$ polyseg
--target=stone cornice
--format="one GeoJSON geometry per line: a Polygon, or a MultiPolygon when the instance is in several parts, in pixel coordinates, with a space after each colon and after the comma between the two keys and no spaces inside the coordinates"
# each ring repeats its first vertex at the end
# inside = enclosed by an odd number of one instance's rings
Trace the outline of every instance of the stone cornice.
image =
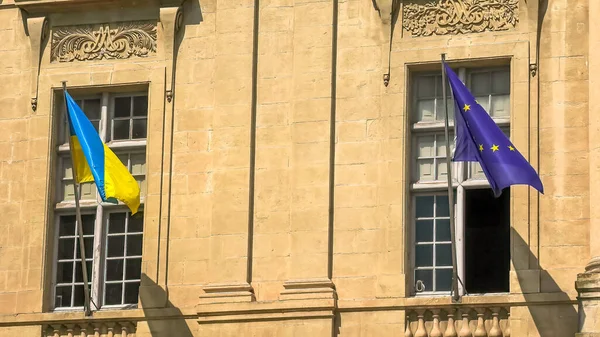
{"type": "Polygon", "coordinates": [[[151,4],[162,7],[171,6],[180,6],[185,0],[15,0],[15,6],[29,13],[54,13],[86,10],[91,8],[98,9],[108,9],[116,6],[121,7],[128,7],[147,6],[151,4]]]}

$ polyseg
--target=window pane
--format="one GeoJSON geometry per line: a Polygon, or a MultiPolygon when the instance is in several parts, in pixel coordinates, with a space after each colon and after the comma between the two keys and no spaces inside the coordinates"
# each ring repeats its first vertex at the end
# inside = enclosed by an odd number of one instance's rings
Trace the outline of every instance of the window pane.
{"type": "Polygon", "coordinates": [[[73,238],[66,238],[64,239],[59,239],[58,246],[58,259],[62,260],[63,259],[72,259],[74,256],[75,240],[77,239],[73,238]]]}
{"type": "Polygon", "coordinates": [[[433,266],[433,245],[417,245],[416,248],[415,261],[415,266],[418,267],[426,267],[433,266]]]}
{"type": "Polygon", "coordinates": [[[415,237],[416,242],[432,242],[433,240],[433,220],[417,220],[416,223],[416,239],[415,237]]]}
{"type": "Polygon", "coordinates": [[[95,234],[94,233],[95,221],[95,215],[81,215],[83,228],[83,232],[84,236],[91,235],[95,234]]]}
{"type": "Polygon", "coordinates": [[[107,283],[105,289],[105,299],[104,303],[107,305],[114,305],[123,304],[121,303],[122,297],[122,283],[107,283]]]}
{"type": "MultiPolygon", "coordinates": [[[[75,278],[76,282],[83,282],[83,277],[82,268],[80,260],[75,264],[75,278]]],[[[87,258],[86,259],[86,266],[87,272],[88,282],[90,282],[92,278],[93,262],[90,258],[89,262],[87,258]]]]}
{"type": "Polygon", "coordinates": [[[116,140],[129,139],[129,128],[130,120],[128,119],[126,120],[113,120],[113,125],[114,131],[113,136],[113,140],[116,140]]]}
{"type": "Polygon", "coordinates": [[[59,308],[60,307],[70,307],[71,305],[71,300],[72,286],[68,285],[70,286],[62,286],[56,287],[55,302],[55,307],[59,308]]]}
{"type": "Polygon", "coordinates": [[[113,233],[124,233],[125,231],[125,223],[126,213],[110,213],[109,218],[109,228],[108,232],[112,234],[113,233]]]}
{"type": "Polygon", "coordinates": [[[148,97],[146,96],[135,96],[134,98],[134,102],[133,115],[136,116],[147,116],[148,112],[148,97]]]}
{"type": "Polygon", "coordinates": [[[143,212],[139,212],[132,216],[130,214],[129,218],[128,229],[128,233],[134,233],[139,232],[140,234],[143,230],[143,212]]]}
{"type": "Polygon", "coordinates": [[[475,96],[475,99],[478,104],[489,114],[490,114],[490,111],[489,96],[487,95],[483,96],[475,96]]]}
{"type": "Polygon", "coordinates": [[[495,95],[497,96],[492,96],[491,101],[492,106],[489,112],[492,117],[506,117],[510,116],[510,99],[509,95],[495,95]]]}
{"type": "Polygon", "coordinates": [[[86,116],[91,120],[100,120],[101,116],[101,102],[99,98],[97,99],[86,99],[83,106],[83,110],[86,116]]]}
{"type": "Polygon", "coordinates": [[[436,76],[421,76],[416,78],[417,86],[417,97],[422,98],[431,98],[435,97],[435,82],[436,76]]]}
{"type": "Polygon", "coordinates": [[[142,255],[142,235],[127,235],[127,256],[138,256],[142,255]]]}
{"type": "Polygon", "coordinates": [[[114,100],[114,117],[117,118],[126,117],[130,117],[131,115],[131,97],[116,97],[114,100]]]}
{"type": "Polygon", "coordinates": [[[124,244],[125,240],[124,236],[109,236],[108,238],[107,251],[107,256],[110,257],[119,257],[123,256],[124,252],[124,244]]]}
{"type": "Polygon", "coordinates": [[[450,220],[448,219],[437,219],[436,222],[436,239],[435,237],[436,242],[450,241],[451,239],[450,226],[450,220]]]}
{"type": "Polygon", "coordinates": [[[84,286],[82,285],[75,285],[74,288],[74,297],[73,306],[76,307],[80,307],[84,306],[85,299],[84,286]]]}
{"type": "Polygon", "coordinates": [[[146,119],[134,119],[133,122],[133,128],[132,139],[142,139],[147,137],[147,134],[146,119]]]}
{"type": "Polygon", "coordinates": [[[69,215],[67,216],[61,216],[59,222],[59,236],[71,236],[75,235],[76,231],[75,230],[76,226],[75,216],[73,215],[69,215]]]}
{"type": "Polygon", "coordinates": [[[142,175],[146,173],[146,155],[144,154],[131,154],[130,159],[131,157],[131,173],[134,175],[142,175]]]}
{"type": "Polygon", "coordinates": [[[141,277],[141,259],[137,258],[132,258],[134,259],[127,259],[126,262],[126,273],[125,277],[127,280],[131,280],[140,279],[141,277]]]}
{"type": "Polygon", "coordinates": [[[486,95],[490,94],[491,90],[490,83],[490,73],[486,72],[476,72],[471,74],[471,90],[474,96],[482,95],[486,95]]]}
{"type": "Polygon", "coordinates": [[[435,252],[436,258],[436,266],[452,266],[451,244],[437,244],[436,247],[436,254],[435,252]]]}
{"type": "Polygon", "coordinates": [[[415,281],[420,281],[423,283],[424,287],[425,288],[420,291],[432,291],[434,290],[433,285],[433,271],[431,270],[416,270],[415,273],[415,281]]]}
{"type": "Polygon", "coordinates": [[[70,262],[59,262],[57,266],[57,278],[56,282],[59,283],[69,283],[73,282],[73,262],[69,261],[70,262]]]}
{"type": "MultiPolygon", "coordinates": [[[[92,237],[84,237],[84,244],[86,259],[91,258],[92,258],[93,246],[94,238],[92,237]]],[[[76,256],[78,259],[82,257],[81,256],[79,245],[79,239],[77,239],[76,241],[75,239],[76,245],[76,256]]]]}
{"type": "Polygon", "coordinates": [[[510,74],[509,70],[503,70],[501,71],[496,71],[492,73],[492,90],[494,94],[510,94],[510,74]]]}
{"type": "Polygon", "coordinates": [[[122,154],[117,153],[116,155],[120,160],[123,165],[128,168],[128,170],[130,169],[129,156],[129,154],[127,153],[120,153],[122,154]]]}
{"type": "Polygon", "coordinates": [[[138,296],[140,283],[136,282],[132,282],[134,283],[126,283],[125,288],[125,295],[124,304],[137,304],[138,302],[138,296]]]}
{"type": "Polygon", "coordinates": [[[416,216],[417,218],[428,217],[433,217],[434,196],[417,196],[416,199],[416,216]]]}
{"type": "Polygon", "coordinates": [[[418,156],[419,158],[428,157],[433,157],[435,152],[434,148],[435,146],[435,139],[433,135],[429,135],[431,136],[422,136],[417,138],[418,150],[418,156]]]}
{"type": "Polygon", "coordinates": [[[440,195],[436,196],[436,217],[448,217],[449,215],[449,203],[448,196],[446,195],[440,195]]]}
{"type": "MultiPolygon", "coordinates": [[[[96,187],[95,183],[91,182],[89,183],[84,183],[80,185],[80,200],[92,200],[96,198],[96,187]]],[[[71,189],[74,188],[70,184],[71,189]]],[[[73,198],[74,200],[74,195],[73,198]]]]}
{"type": "Polygon", "coordinates": [[[122,259],[118,259],[116,260],[107,260],[106,267],[106,280],[108,281],[112,281],[123,280],[123,261],[122,259]]]}
{"type": "Polygon", "coordinates": [[[430,181],[435,181],[434,159],[420,159],[419,161],[418,159],[417,176],[417,181],[421,182],[430,181]]]}
{"type": "Polygon", "coordinates": [[[450,291],[451,289],[452,277],[452,269],[439,269],[437,270],[436,271],[436,291],[450,291]]]}
{"type": "Polygon", "coordinates": [[[430,122],[435,120],[435,99],[424,99],[417,102],[417,122],[430,122]]]}
{"type": "MultiPolygon", "coordinates": [[[[436,156],[445,158],[447,154],[446,151],[446,139],[445,134],[441,134],[436,136],[436,156]]],[[[455,149],[454,148],[453,144],[454,136],[451,132],[449,135],[450,140],[449,142],[451,146],[451,150],[455,149]]]]}

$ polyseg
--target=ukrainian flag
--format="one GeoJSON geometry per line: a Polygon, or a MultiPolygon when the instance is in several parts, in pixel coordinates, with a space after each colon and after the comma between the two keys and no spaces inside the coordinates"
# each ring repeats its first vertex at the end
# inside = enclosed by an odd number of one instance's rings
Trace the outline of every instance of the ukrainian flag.
{"type": "Polygon", "coordinates": [[[67,105],[71,142],[71,151],[78,183],[94,182],[103,201],[113,203],[119,200],[126,204],[134,215],[140,206],[140,190],[137,182],[120,160],[101,140],[95,128],[66,90],[64,92],[67,105]]]}

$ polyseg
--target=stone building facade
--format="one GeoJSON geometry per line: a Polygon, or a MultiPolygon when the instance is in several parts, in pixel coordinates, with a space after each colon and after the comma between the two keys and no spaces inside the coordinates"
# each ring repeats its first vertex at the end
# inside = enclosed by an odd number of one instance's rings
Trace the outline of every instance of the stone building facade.
{"type": "Polygon", "coordinates": [[[600,22],[594,19],[600,8],[596,0],[0,0],[0,336],[190,336],[421,336],[600,336],[600,209],[594,202],[600,194],[600,107],[589,103],[600,91],[600,22]],[[540,175],[546,191],[542,195],[524,186],[513,187],[494,199],[477,165],[453,164],[461,303],[452,303],[449,294],[449,226],[440,63],[441,53],[540,175]],[[87,265],[91,276],[92,316],[84,317],[81,272],[74,220],[73,185],[66,141],[62,80],[104,139],[129,168],[142,187],[142,212],[131,216],[123,206],[99,202],[93,184],[80,186],[87,265]]]}

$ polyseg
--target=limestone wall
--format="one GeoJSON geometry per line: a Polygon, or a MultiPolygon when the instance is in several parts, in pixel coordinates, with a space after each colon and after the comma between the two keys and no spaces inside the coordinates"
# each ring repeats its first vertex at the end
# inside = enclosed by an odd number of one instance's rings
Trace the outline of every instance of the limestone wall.
{"type": "MultiPolygon", "coordinates": [[[[148,89],[147,192],[144,208],[143,278],[138,309],[102,312],[94,315],[108,321],[135,322],[138,336],[395,336],[404,333],[406,316],[414,308],[452,307],[448,298],[412,297],[408,207],[411,134],[409,123],[410,75],[419,70],[438,70],[441,52],[454,64],[482,66],[504,64],[511,66],[511,140],[540,174],[545,188],[544,196],[522,185],[511,189],[511,293],[465,300],[465,306],[509,307],[512,336],[571,336],[577,329],[575,280],[590,259],[590,193],[598,182],[590,180],[590,169],[588,73],[588,0],[519,1],[515,16],[507,15],[481,32],[464,22],[458,31],[427,33],[440,22],[418,28],[412,7],[424,1],[312,0],[188,0],[181,6],[182,20],[178,25],[179,2],[163,0],[144,4],[128,1],[41,0],[38,4],[15,0],[0,0],[0,289],[0,335],[40,336],[40,330],[81,321],[83,313],[50,313],[52,282],[57,94],[63,80],[72,88],[101,88],[137,85],[148,89]],[[142,21],[156,25],[156,51],[147,55],[62,62],[52,55],[52,35],[62,26],[142,21]],[[40,40],[40,23],[47,17],[49,38],[40,40]],[[384,85],[384,74],[389,74],[389,85],[384,85]],[[385,14],[397,9],[398,16],[385,14]]],[[[467,0],[453,0],[449,3],[472,3],[467,0]]],[[[484,5],[504,2],[487,0],[484,5]]]]}

